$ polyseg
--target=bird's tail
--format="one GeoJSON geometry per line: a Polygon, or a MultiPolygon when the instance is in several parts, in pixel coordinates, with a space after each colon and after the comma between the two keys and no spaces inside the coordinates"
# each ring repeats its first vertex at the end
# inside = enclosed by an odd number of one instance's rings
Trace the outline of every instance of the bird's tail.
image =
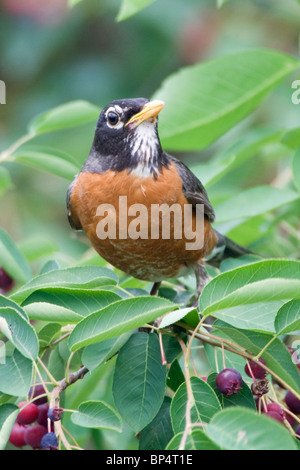
{"type": "Polygon", "coordinates": [[[249,254],[253,255],[257,255],[257,254],[241,246],[233,241],[227,237],[221,234],[215,230],[216,236],[217,234],[218,241],[214,249],[211,253],[206,259],[207,264],[215,267],[219,267],[222,261],[227,258],[236,258],[245,255],[249,254]]]}

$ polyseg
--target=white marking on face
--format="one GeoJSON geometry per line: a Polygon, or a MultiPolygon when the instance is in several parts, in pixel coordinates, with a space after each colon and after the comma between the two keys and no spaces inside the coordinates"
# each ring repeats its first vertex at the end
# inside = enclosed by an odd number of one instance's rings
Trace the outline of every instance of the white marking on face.
{"type": "Polygon", "coordinates": [[[151,120],[147,120],[134,129],[134,135],[129,136],[132,155],[137,157],[139,164],[131,171],[140,177],[143,178],[151,176],[153,173],[152,162],[156,154],[158,146],[158,139],[155,128],[155,124],[151,120]]]}

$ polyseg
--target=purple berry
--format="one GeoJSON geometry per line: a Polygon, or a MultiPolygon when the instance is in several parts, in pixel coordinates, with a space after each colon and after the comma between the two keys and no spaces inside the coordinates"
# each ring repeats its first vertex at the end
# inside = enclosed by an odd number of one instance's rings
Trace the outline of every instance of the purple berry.
{"type": "Polygon", "coordinates": [[[58,443],[57,438],[54,432],[51,432],[44,435],[41,441],[41,447],[45,450],[56,450],[58,447],[58,443]]]}
{"type": "Polygon", "coordinates": [[[274,411],[268,411],[264,413],[265,415],[282,423],[284,422],[284,420],[282,416],[278,413],[274,411]]]}
{"type": "Polygon", "coordinates": [[[293,417],[288,413],[286,413],[285,416],[286,419],[292,428],[295,426],[296,422],[295,418],[293,417]]]}
{"type": "Polygon", "coordinates": [[[45,427],[39,424],[37,424],[33,426],[29,426],[25,429],[24,436],[24,437],[26,444],[30,445],[33,449],[37,449],[41,447],[41,440],[43,436],[47,433],[47,431],[45,427]]]}
{"type": "Polygon", "coordinates": [[[52,408],[48,410],[48,415],[47,413],[48,418],[52,421],[57,421],[61,420],[61,416],[63,412],[63,408],[55,407],[57,408],[52,408]]]}
{"type": "MultiPolygon", "coordinates": [[[[251,360],[249,360],[244,369],[246,374],[250,377],[254,376],[254,378],[259,379],[264,379],[266,375],[266,370],[262,367],[256,362],[251,360]],[[252,375],[251,376],[251,371],[252,371],[252,375]]],[[[265,365],[266,365],[266,361],[264,359],[260,358],[259,361],[260,362],[265,365]]]]}
{"type": "Polygon", "coordinates": [[[217,375],[216,380],[216,385],[219,391],[224,395],[229,396],[238,392],[242,387],[243,383],[241,374],[236,370],[232,368],[225,368],[217,375]]]}
{"type": "MultiPolygon", "coordinates": [[[[45,394],[45,390],[42,384],[34,384],[30,389],[29,394],[29,398],[31,399],[39,396],[45,394]]],[[[47,402],[48,401],[47,396],[43,396],[43,397],[38,398],[32,402],[34,403],[38,406],[47,402]]]]}
{"type": "Polygon", "coordinates": [[[293,392],[288,391],[285,397],[285,401],[287,405],[291,412],[297,415],[298,414],[300,414],[300,401],[296,396],[291,393],[293,392]]]}
{"type": "Polygon", "coordinates": [[[300,423],[296,428],[296,430],[295,431],[297,436],[296,436],[299,440],[300,438],[300,423]]]}
{"type": "Polygon", "coordinates": [[[284,420],[285,414],[283,410],[279,404],[272,402],[267,404],[267,409],[268,413],[270,411],[278,413],[284,420]]]}
{"type": "MultiPolygon", "coordinates": [[[[37,419],[38,415],[38,407],[33,403],[29,403],[25,408],[20,411],[17,417],[16,422],[19,424],[24,425],[33,423],[37,419]]],[[[22,408],[27,402],[24,401],[20,403],[18,405],[19,408],[22,408]]]]}
{"type": "Polygon", "coordinates": [[[47,403],[46,403],[38,406],[38,409],[39,413],[37,419],[37,423],[47,427],[47,418],[48,410],[49,408],[47,403]]]}

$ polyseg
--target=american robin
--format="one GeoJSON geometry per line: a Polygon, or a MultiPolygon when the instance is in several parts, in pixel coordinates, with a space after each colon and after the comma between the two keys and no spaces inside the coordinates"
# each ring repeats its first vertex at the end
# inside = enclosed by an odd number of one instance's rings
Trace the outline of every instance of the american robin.
{"type": "Polygon", "coordinates": [[[196,275],[197,287],[197,302],[202,290],[208,279],[205,267],[205,263],[218,267],[224,258],[240,256],[250,252],[216,231],[211,225],[215,218],[215,213],[204,187],[184,163],[164,151],[161,146],[157,126],[157,116],[166,104],[161,101],[138,98],[113,101],[103,109],[98,120],[93,143],[89,155],[80,172],[68,188],[67,197],[68,219],[73,229],[84,231],[95,249],[102,257],[115,267],[136,278],[153,282],[151,294],[156,294],[162,280],[186,275],[193,271],[196,275]],[[184,207],[190,207],[191,226],[189,231],[182,231],[184,207]],[[201,242],[190,247],[189,243],[194,242],[201,230],[201,242]],[[169,208],[181,208],[181,214],[174,210],[168,213],[161,210],[169,208]],[[169,231],[162,233],[165,221],[169,222],[169,231]],[[197,213],[202,223],[197,227],[197,213]],[[181,236],[174,233],[181,227],[181,236]],[[153,219],[153,212],[160,217],[153,219]]]}

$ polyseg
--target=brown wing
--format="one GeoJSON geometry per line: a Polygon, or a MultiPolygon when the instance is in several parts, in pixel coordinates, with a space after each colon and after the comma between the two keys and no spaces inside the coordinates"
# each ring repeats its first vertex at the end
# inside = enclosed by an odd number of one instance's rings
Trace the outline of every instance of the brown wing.
{"type": "Polygon", "coordinates": [[[82,230],[82,227],[79,220],[76,216],[76,212],[74,208],[72,208],[71,200],[72,196],[73,189],[75,185],[77,180],[77,176],[76,176],[72,183],[69,186],[67,192],[66,200],[67,210],[67,214],[68,220],[72,229],[77,230],[82,230]]]}
{"type": "Polygon", "coordinates": [[[204,213],[208,218],[211,223],[215,220],[215,213],[213,208],[210,202],[206,191],[203,185],[198,179],[189,169],[186,165],[179,160],[169,154],[168,157],[175,165],[178,171],[180,177],[182,181],[183,189],[184,194],[189,203],[193,205],[200,204],[204,205],[204,213]]]}

